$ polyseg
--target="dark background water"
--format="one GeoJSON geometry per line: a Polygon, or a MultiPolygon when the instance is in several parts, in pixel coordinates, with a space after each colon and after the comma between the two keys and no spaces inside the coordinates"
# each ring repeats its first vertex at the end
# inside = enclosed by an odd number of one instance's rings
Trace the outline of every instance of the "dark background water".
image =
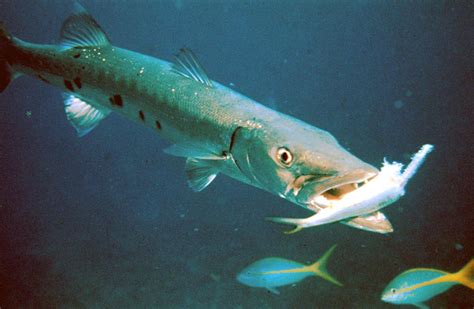
{"type": "MultiPolygon", "coordinates": [[[[166,156],[161,150],[168,145],[151,131],[113,114],[88,136],[78,139],[65,118],[60,91],[28,77],[18,78],[0,97],[0,304],[1,308],[26,307],[210,307],[255,308],[286,307],[391,308],[379,300],[380,292],[395,275],[412,267],[430,267],[457,272],[473,255],[473,124],[474,115],[473,22],[474,7],[471,1],[173,1],[82,1],[83,5],[95,16],[115,45],[169,60],[183,46],[191,47],[199,57],[210,77],[270,106],[332,132],[344,146],[364,160],[378,166],[384,156],[406,163],[421,144],[432,143],[437,148],[410,184],[405,197],[385,210],[396,231],[387,237],[335,224],[312,228],[291,236],[281,234],[283,227],[263,221],[267,215],[306,216],[310,214],[277,197],[221,176],[204,192],[195,195],[186,185],[182,159],[166,156]],[[329,262],[329,271],[345,284],[342,289],[316,277],[282,289],[279,296],[238,284],[234,277],[242,268],[259,258],[275,256],[311,263],[336,242],[338,247],[329,262]]],[[[13,34],[25,40],[40,43],[56,43],[60,27],[73,6],[67,1],[0,1],[0,17],[13,34]]],[[[428,302],[434,308],[471,308],[474,304],[473,292],[459,285],[428,302]]]]}

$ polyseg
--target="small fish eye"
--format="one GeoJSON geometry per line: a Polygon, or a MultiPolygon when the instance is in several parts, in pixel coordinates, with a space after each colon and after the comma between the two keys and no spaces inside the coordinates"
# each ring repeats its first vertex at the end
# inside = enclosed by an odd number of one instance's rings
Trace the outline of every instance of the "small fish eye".
{"type": "Polygon", "coordinates": [[[284,147],[280,147],[277,152],[277,158],[280,163],[285,166],[290,166],[293,161],[293,155],[288,149],[284,147]]]}
{"type": "Polygon", "coordinates": [[[393,289],[390,289],[390,291],[392,294],[396,293],[396,289],[395,288],[391,288],[393,289]]]}

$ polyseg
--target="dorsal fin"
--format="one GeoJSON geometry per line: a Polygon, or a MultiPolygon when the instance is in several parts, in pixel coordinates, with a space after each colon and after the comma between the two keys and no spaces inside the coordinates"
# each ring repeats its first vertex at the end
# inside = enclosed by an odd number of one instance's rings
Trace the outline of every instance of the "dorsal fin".
{"type": "Polygon", "coordinates": [[[108,46],[110,45],[110,41],[105,33],[100,26],[95,20],[77,1],[74,5],[74,9],[71,15],[63,24],[61,31],[61,44],[64,48],[81,47],[89,47],[93,46],[97,47],[108,46]]]}
{"type": "Polygon", "coordinates": [[[197,58],[191,50],[187,48],[182,48],[176,56],[175,54],[175,59],[173,67],[173,71],[179,74],[188,78],[193,79],[209,87],[213,87],[212,81],[211,81],[202,67],[198,62],[197,58]]]}

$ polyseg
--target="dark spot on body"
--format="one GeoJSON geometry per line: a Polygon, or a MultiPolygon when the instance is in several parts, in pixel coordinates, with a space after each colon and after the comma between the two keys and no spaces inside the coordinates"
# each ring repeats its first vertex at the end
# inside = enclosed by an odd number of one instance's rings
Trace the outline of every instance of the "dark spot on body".
{"type": "Polygon", "coordinates": [[[139,112],[139,116],[142,121],[145,121],[145,116],[144,112],[140,110],[139,112]]]}
{"type": "Polygon", "coordinates": [[[73,80],[75,84],[80,90],[82,87],[81,79],[78,77],[77,77],[73,80]]]}
{"type": "Polygon", "coordinates": [[[65,86],[68,90],[73,92],[74,90],[73,86],[71,82],[72,81],[64,80],[64,84],[65,86]]]}
{"type": "Polygon", "coordinates": [[[81,55],[79,52],[77,55],[76,53],[73,57],[77,59],[78,57],[79,59],[81,55]]]}
{"type": "Polygon", "coordinates": [[[82,70],[85,70],[85,66],[82,66],[82,70]]]}
{"type": "Polygon", "coordinates": [[[124,107],[123,106],[123,101],[121,95],[117,95],[119,94],[112,96],[109,98],[110,103],[114,106],[124,107]]]}
{"type": "Polygon", "coordinates": [[[158,130],[161,130],[161,125],[159,121],[157,119],[156,124],[156,126],[158,130]]]}
{"type": "Polygon", "coordinates": [[[49,84],[49,81],[41,75],[38,75],[38,78],[42,81],[49,84]]]}
{"type": "Polygon", "coordinates": [[[116,95],[114,96],[114,100],[116,104],[116,105],[121,106],[123,106],[123,101],[121,96],[120,95],[116,95]]]}

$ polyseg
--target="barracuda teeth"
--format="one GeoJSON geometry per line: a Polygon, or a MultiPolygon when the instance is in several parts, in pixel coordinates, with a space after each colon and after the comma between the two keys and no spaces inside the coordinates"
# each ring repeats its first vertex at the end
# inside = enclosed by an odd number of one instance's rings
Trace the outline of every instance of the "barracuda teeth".
{"type": "Polygon", "coordinates": [[[299,192],[301,189],[301,187],[297,187],[299,188],[294,188],[293,191],[294,196],[297,196],[299,192]]]}
{"type": "Polygon", "coordinates": [[[311,204],[316,207],[320,209],[324,208],[330,205],[329,201],[322,195],[319,195],[311,201],[311,204]]]}

